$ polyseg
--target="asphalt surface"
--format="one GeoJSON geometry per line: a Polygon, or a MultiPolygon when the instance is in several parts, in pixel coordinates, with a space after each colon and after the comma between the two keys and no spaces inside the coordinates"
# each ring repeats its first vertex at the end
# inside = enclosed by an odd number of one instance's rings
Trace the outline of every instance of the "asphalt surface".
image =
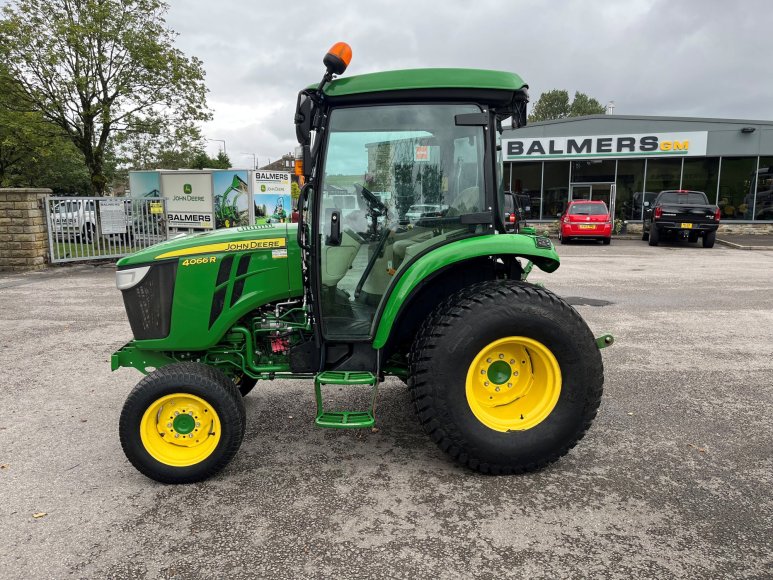
{"type": "Polygon", "coordinates": [[[247,399],[247,435],[238,455],[220,475],[202,484],[166,487],[143,477],[124,459],[116,428],[124,399],[141,375],[129,369],[110,373],[109,355],[131,337],[110,267],[77,266],[24,275],[0,274],[0,578],[326,578],[458,578],[462,577],[553,578],[770,578],[773,568],[773,358],[773,251],[747,251],[676,244],[653,248],[640,241],[615,241],[609,246],[586,244],[560,246],[562,268],[549,276],[535,271],[533,278],[573,302],[596,334],[611,331],[618,341],[603,353],[607,383],[599,415],[585,439],[566,457],[540,473],[505,477],[483,476],[456,466],[421,432],[404,386],[391,378],[379,392],[378,432],[324,431],[313,427],[313,389],[311,381],[261,383],[247,399]]]}

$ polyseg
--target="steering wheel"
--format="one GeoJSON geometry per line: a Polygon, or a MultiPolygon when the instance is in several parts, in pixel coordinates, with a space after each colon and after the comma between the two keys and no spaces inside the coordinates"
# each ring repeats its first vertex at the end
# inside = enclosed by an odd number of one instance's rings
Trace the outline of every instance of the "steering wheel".
{"type": "Polygon", "coordinates": [[[385,215],[387,212],[387,208],[379,198],[362,184],[356,183],[354,185],[360,192],[367,202],[371,211],[380,215],[385,215]]]}

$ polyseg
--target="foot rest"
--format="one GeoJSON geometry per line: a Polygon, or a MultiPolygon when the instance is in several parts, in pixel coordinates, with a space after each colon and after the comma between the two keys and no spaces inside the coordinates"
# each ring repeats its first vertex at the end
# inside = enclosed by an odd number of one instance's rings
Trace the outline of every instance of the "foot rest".
{"type": "Polygon", "coordinates": [[[373,414],[369,411],[359,412],[361,411],[342,411],[340,412],[324,412],[316,418],[315,423],[318,426],[328,428],[368,428],[373,426],[375,422],[373,414]]]}
{"type": "Polygon", "coordinates": [[[375,402],[378,379],[372,372],[338,371],[328,371],[318,374],[315,378],[315,392],[317,407],[317,415],[314,423],[319,427],[344,429],[355,428],[368,428],[373,426],[375,422],[375,402]],[[370,386],[372,390],[370,410],[365,411],[325,411],[323,407],[322,392],[322,385],[365,386],[370,386]]]}

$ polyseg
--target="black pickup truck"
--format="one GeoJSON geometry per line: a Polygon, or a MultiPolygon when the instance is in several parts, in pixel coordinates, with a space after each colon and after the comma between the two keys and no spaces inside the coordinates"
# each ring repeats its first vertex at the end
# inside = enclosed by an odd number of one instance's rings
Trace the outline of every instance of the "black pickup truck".
{"type": "Polygon", "coordinates": [[[642,236],[642,240],[649,240],[649,245],[657,246],[660,240],[669,237],[686,239],[690,242],[696,242],[700,236],[704,248],[710,248],[714,246],[720,219],[720,211],[718,207],[709,203],[705,193],[697,191],[679,190],[667,190],[659,193],[650,206],[645,200],[642,236]]]}

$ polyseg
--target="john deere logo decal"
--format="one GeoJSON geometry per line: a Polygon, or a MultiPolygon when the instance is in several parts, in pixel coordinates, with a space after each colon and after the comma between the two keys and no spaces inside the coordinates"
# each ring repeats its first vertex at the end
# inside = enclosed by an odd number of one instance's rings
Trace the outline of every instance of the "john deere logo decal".
{"type": "Polygon", "coordinates": [[[266,186],[263,184],[262,183],[260,187],[261,191],[261,192],[265,192],[266,190],[266,186]]]}
{"type": "Polygon", "coordinates": [[[183,193],[186,194],[192,194],[192,188],[191,184],[184,184],[183,189],[183,193]]]}

